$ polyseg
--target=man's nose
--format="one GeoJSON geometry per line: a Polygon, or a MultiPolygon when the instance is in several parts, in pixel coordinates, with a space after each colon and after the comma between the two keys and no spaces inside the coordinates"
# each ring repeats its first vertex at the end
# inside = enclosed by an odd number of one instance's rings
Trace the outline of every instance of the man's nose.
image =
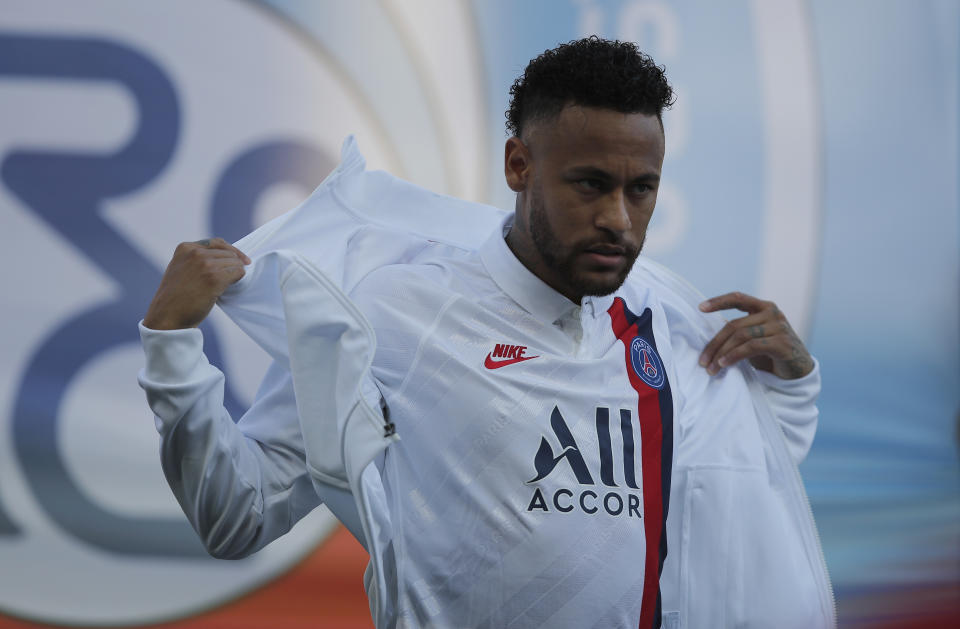
{"type": "Polygon", "coordinates": [[[628,231],[632,226],[624,193],[618,189],[609,193],[603,201],[601,206],[595,219],[595,224],[598,228],[617,233],[628,231]]]}

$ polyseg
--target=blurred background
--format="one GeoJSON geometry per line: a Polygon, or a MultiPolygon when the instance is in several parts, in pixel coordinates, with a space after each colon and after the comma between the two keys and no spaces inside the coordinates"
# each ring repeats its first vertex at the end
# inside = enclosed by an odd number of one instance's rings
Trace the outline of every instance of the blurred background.
{"type": "MultiPolygon", "coordinates": [[[[0,629],[49,626],[265,627],[371,627],[360,578],[366,561],[361,547],[321,508],[264,551],[240,562],[206,558],[166,486],[158,465],[156,432],[135,376],[142,363],[136,328],[176,243],[216,235],[232,240],[300,202],[337,163],[340,142],[353,132],[372,168],[382,168],[435,190],[510,209],[514,201],[502,178],[503,117],[510,84],[532,57],[560,42],[592,34],[635,41],[665,67],[679,99],[665,117],[667,148],[663,187],[645,253],[678,270],[708,295],[739,289],[777,300],[821,361],[824,383],[819,432],[802,470],[835,588],[842,627],[942,627],[960,621],[960,312],[960,224],[958,208],[960,5],[956,0],[688,0],[354,0],[0,1],[0,537],[0,629]]],[[[218,314],[204,328],[208,354],[228,373],[228,406],[238,414],[249,403],[266,363],[262,355],[218,314]]]]}

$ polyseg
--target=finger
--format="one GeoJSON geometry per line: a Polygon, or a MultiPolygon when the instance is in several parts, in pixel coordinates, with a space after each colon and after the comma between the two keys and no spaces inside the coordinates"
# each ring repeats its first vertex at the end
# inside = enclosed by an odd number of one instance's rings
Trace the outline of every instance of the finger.
{"type": "Polygon", "coordinates": [[[714,359],[717,352],[737,330],[735,322],[729,321],[708,343],[702,352],[699,360],[699,364],[704,367],[708,367],[714,359]]]}
{"type": "MultiPolygon", "coordinates": [[[[766,335],[765,325],[755,324],[737,330],[717,352],[708,368],[711,373],[717,373],[722,368],[730,366],[737,361],[743,348],[749,348],[751,352],[757,352],[764,354],[770,354],[773,349],[772,345],[773,339],[766,335]]],[[[757,354],[750,353],[750,357],[757,354]]]]}
{"type": "Polygon", "coordinates": [[[714,358],[728,351],[731,346],[740,344],[755,338],[762,338],[770,335],[773,329],[766,313],[760,312],[729,321],[725,327],[728,328],[728,332],[720,345],[716,349],[714,358]]]}
{"type": "Polygon", "coordinates": [[[752,339],[764,338],[778,333],[782,328],[772,319],[769,310],[738,318],[728,322],[707,345],[700,354],[700,366],[708,369],[712,374],[720,370],[718,359],[735,347],[752,339]]]}
{"type": "Polygon", "coordinates": [[[211,252],[204,252],[203,257],[197,258],[196,263],[186,269],[187,273],[213,278],[224,272],[234,268],[243,268],[244,264],[233,254],[229,252],[224,252],[219,255],[212,255],[211,252]]]}
{"type": "Polygon", "coordinates": [[[707,344],[702,351],[698,362],[701,367],[708,367],[711,363],[718,349],[725,343],[727,338],[734,332],[727,324],[707,344]]]}
{"type": "Polygon", "coordinates": [[[737,309],[745,312],[752,313],[758,312],[770,306],[771,302],[766,301],[741,292],[733,292],[710,298],[706,300],[699,305],[700,310],[704,312],[712,312],[730,309],[737,309]]]}
{"type": "Polygon", "coordinates": [[[245,267],[236,256],[232,256],[205,260],[198,276],[210,290],[218,294],[229,285],[236,282],[245,275],[245,267]]]}
{"type": "Polygon", "coordinates": [[[244,264],[250,264],[251,262],[250,258],[238,248],[219,237],[216,237],[208,239],[203,239],[195,242],[198,244],[209,249],[218,249],[232,252],[244,262],[244,264]]]}
{"type": "Polygon", "coordinates": [[[713,337],[700,354],[700,367],[708,367],[713,361],[714,363],[719,351],[727,345],[732,337],[740,332],[743,327],[756,325],[764,323],[765,318],[762,313],[757,313],[729,321],[720,330],[717,335],[713,337]]]}
{"type": "Polygon", "coordinates": [[[720,367],[728,367],[742,360],[765,355],[768,356],[773,352],[783,351],[774,347],[782,343],[774,339],[765,337],[763,338],[755,338],[735,346],[718,358],[717,365],[720,367]]]}
{"type": "Polygon", "coordinates": [[[226,274],[225,279],[227,281],[227,285],[233,284],[240,280],[247,272],[243,264],[224,269],[224,273],[226,274]]]}
{"type": "Polygon", "coordinates": [[[211,258],[204,261],[203,269],[208,272],[216,274],[232,272],[236,270],[243,270],[245,266],[235,255],[228,255],[223,257],[211,258]]]}
{"type": "MultiPolygon", "coordinates": [[[[801,350],[793,344],[799,342],[786,323],[772,318],[766,318],[757,323],[741,326],[716,353],[714,359],[708,367],[708,371],[713,374],[717,373],[721,368],[729,366],[744,358],[740,348],[747,347],[750,351],[745,355],[751,359],[765,358],[777,362],[788,360],[801,350]]],[[[759,317],[762,315],[754,315],[751,317],[759,317]]],[[[757,363],[753,365],[759,367],[757,363]]]]}
{"type": "Polygon", "coordinates": [[[229,260],[238,260],[238,256],[235,252],[228,250],[216,248],[209,248],[200,246],[189,249],[191,255],[200,260],[226,259],[229,260]]]}

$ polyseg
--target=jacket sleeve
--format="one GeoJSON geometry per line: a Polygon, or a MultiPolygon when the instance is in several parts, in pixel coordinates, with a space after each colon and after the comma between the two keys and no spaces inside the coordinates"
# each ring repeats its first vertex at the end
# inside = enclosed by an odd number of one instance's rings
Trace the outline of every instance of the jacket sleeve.
{"type": "Polygon", "coordinates": [[[774,413],[783,432],[791,456],[797,465],[804,460],[812,444],[816,430],[819,412],[816,403],[821,387],[821,375],[818,361],[814,360],[814,368],[811,373],[801,378],[790,380],[782,379],[771,373],[755,370],[757,378],[763,386],[774,413]]]}
{"type": "Polygon", "coordinates": [[[274,364],[268,370],[253,405],[236,424],[223,406],[225,374],[209,363],[202,350],[202,333],[197,329],[162,331],[148,329],[140,323],[140,334],[147,362],[137,378],[146,395],[161,437],[160,452],[163,472],[180,505],[210,554],[219,558],[239,558],[255,552],[290,529],[302,517],[321,503],[305,468],[304,448],[289,371],[274,364]]]}

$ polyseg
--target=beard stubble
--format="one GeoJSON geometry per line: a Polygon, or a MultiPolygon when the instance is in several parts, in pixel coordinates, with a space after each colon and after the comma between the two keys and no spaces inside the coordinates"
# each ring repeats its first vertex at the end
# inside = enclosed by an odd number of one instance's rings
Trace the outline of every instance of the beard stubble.
{"type": "Polygon", "coordinates": [[[632,268],[644,244],[643,238],[637,247],[608,232],[606,238],[583,239],[568,247],[561,243],[550,225],[545,206],[540,192],[536,188],[530,191],[531,210],[529,216],[529,229],[532,241],[543,262],[556,273],[573,293],[585,296],[605,296],[614,292],[622,285],[632,268]],[[606,280],[592,278],[577,268],[577,259],[587,248],[602,243],[624,247],[628,262],[614,278],[606,280]]]}

